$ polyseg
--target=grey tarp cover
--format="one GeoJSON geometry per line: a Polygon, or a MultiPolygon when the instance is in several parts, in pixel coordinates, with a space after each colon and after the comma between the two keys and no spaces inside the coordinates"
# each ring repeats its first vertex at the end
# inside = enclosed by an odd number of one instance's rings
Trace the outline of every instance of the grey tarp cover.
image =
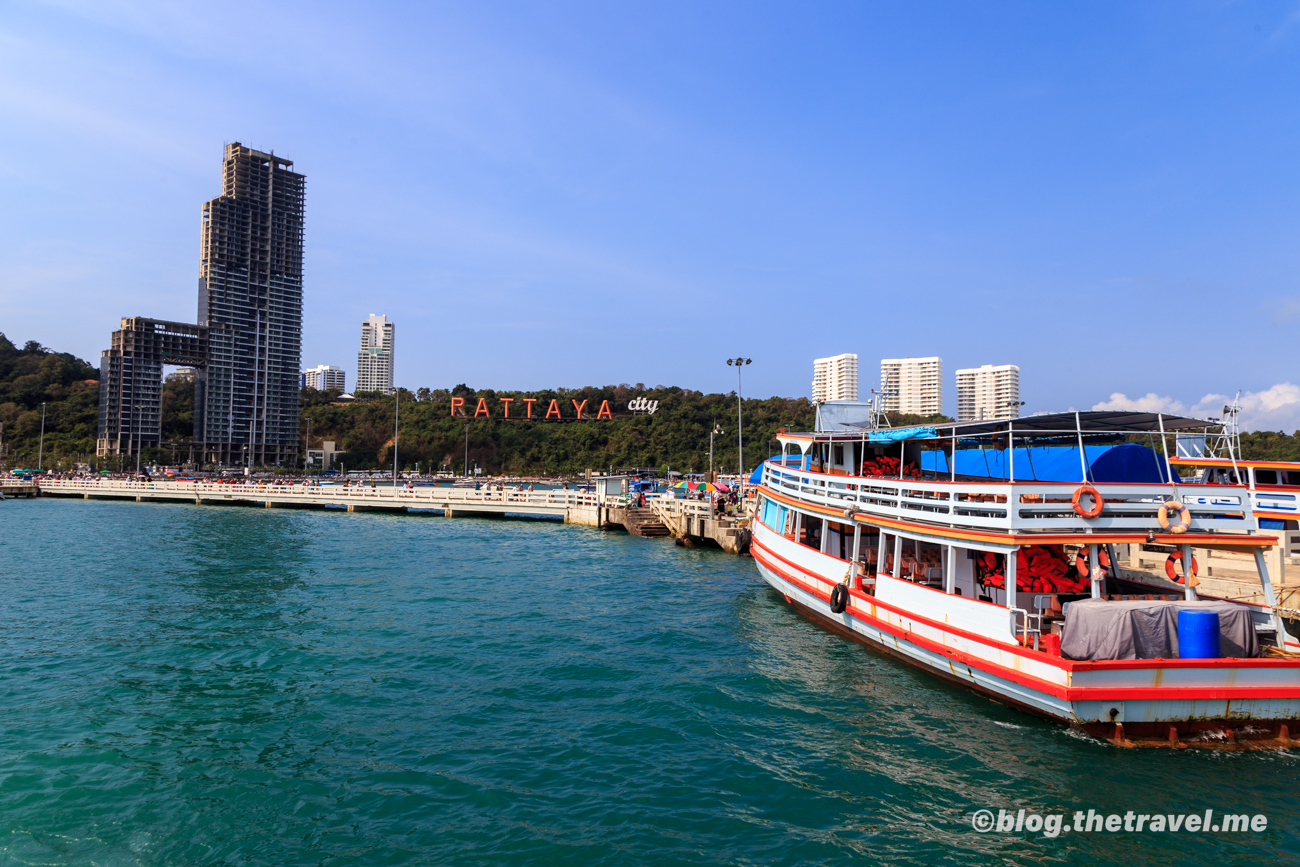
{"type": "Polygon", "coordinates": [[[1229,602],[1209,601],[1113,601],[1091,599],[1070,603],[1062,631],[1061,653],[1064,658],[1080,660],[1112,660],[1123,659],[1178,658],[1177,618],[1180,607],[1219,612],[1222,656],[1238,658],[1256,657],[1260,654],[1250,609],[1229,602]]]}

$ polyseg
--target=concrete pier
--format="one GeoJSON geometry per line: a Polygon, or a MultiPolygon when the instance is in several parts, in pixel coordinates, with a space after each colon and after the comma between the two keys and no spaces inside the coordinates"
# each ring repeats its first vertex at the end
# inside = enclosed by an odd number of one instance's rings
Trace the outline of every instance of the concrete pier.
{"type": "Polygon", "coordinates": [[[7,480],[0,480],[0,493],[6,498],[33,498],[39,495],[39,488],[35,482],[26,482],[18,480],[7,480]]]}
{"type": "Polygon", "coordinates": [[[41,481],[39,493],[46,496],[67,496],[88,499],[126,499],[141,502],[178,502],[202,505],[248,505],[266,508],[334,508],[348,511],[429,512],[452,516],[502,516],[506,514],[554,518],[579,525],[598,526],[598,500],[595,494],[563,490],[517,491],[443,487],[407,487],[387,485],[285,485],[249,483],[107,480],[65,480],[49,479],[41,481]]]}
{"type": "Polygon", "coordinates": [[[601,528],[620,527],[637,536],[670,537],[683,546],[714,545],[732,554],[747,553],[750,537],[747,517],[717,515],[709,502],[651,496],[644,507],[635,507],[628,496],[604,496],[594,493],[565,490],[512,491],[489,486],[479,490],[470,488],[375,485],[294,485],[247,482],[229,483],[196,481],[72,480],[46,479],[39,484],[40,495],[98,499],[124,499],[139,502],[167,502],[269,508],[330,509],[351,512],[387,512],[504,518],[508,516],[547,517],[578,525],[601,528]]]}

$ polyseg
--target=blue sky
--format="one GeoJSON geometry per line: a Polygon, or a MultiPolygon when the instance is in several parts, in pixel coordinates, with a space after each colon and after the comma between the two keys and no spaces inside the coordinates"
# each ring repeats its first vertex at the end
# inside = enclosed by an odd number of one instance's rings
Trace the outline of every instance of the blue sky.
{"type": "Polygon", "coordinates": [[[95,359],[122,315],[194,319],[200,204],[217,193],[222,143],[235,140],[289,157],[308,178],[304,364],[337,363],[353,377],[360,320],[373,311],[397,321],[397,377],[402,386],[526,388],[633,382],[726,391],[735,386],[727,355],[748,355],[747,394],[806,395],[814,356],[857,351],[868,384],[880,357],[942,355],[947,404],[955,404],[952,371],[986,362],[1020,364],[1027,411],[1130,404],[1217,412],[1218,395],[1246,391],[1252,427],[1300,427],[1296,342],[1300,295],[1300,3],[990,4],[950,3],[563,3],[358,4],[8,3],[0,11],[0,331],[95,359]]]}

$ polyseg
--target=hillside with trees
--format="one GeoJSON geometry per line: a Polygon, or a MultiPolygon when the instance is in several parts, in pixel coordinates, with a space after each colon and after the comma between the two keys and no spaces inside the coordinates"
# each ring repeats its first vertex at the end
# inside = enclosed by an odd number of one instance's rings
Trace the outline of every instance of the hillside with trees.
{"type": "MultiPolygon", "coordinates": [[[[398,457],[403,469],[463,471],[467,432],[470,467],[477,465],[488,473],[570,473],[614,467],[648,467],[703,472],[709,468],[709,433],[716,424],[725,432],[715,438],[714,467],[733,472],[737,464],[735,394],[705,394],[681,387],[625,385],[531,392],[476,390],[460,384],[453,389],[401,391],[398,457]],[[658,402],[655,414],[630,412],[627,405],[639,398],[658,402]],[[553,399],[562,411],[560,419],[543,417],[553,399]],[[594,418],[604,401],[608,402],[612,419],[594,418]],[[491,415],[474,417],[481,398],[491,415]],[[526,401],[534,401],[534,418],[524,418],[526,401]],[[583,420],[577,420],[574,402],[584,406],[583,420]],[[453,400],[463,401],[458,416],[452,416],[453,400]],[[502,406],[512,407],[509,419],[502,406]]],[[[8,468],[37,465],[43,402],[46,406],[43,466],[69,468],[81,461],[98,468],[118,468],[117,458],[94,459],[98,395],[98,370],[83,360],[28,341],[21,349],[0,333],[0,462],[8,468]]],[[[333,439],[346,453],[343,466],[358,469],[389,468],[392,462],[394,397],[364,393],[351,403],[336,402],[337,395],[307,390],[302,393],[303,433],[310,417],[312,445],[333,439]]],[[[744,400],[745,462],[750,469],[777,449],[773,436],[779,428],[807,430],[813,426],[814,407],[806,398],[774,398],[744,400]]],[[[193,437],[194,384],[172,380],[163,386],[163,441],[188,441],[193,437]]],[[[1244,458],[1300,461],[1300,435],[1264,431],[1241,435],[1244,458]]],[[[900,416],[890,420],[895,426],[942,420],[900,416]]],[[[145,461],[169,459],[170,449],[146,450],[145,461]]]]}
{"type": "Polygon", "coordinates": [[[59,353],[30,340],[21,349],[0,333],[0,422],[3,426],[3,453],[0,458],[7,467],[37,467],[43,402],[45,406],[44,466],[72,462],[94,455],[97,425],[98,369],[68,353],[59,353]]]}
{"type": "MultiPolygon", "coordinates": [[[[529,392],[478,390],[462,385],[450,390],[401,391],[398,464],[427,471],[444,468],[463,473],[468,440],[468,461],[489,473],[578,473],[588,468],[637,467],[703,472],[709,468],[709,438],[715,424],[725,431],[714,440],[714,468],[732,471],[737,467],[736,398],[734,394],[704,394],[680,388],[623,385],[529,392]],[[654,414],[632,413],[626,406],[639,397],[658,402],[654,414]],[[543,418],[552,401],[561,409],[562,418],[543,418]],[[600,407],[608,400],[612,419],[595,419],[600,407]],[[462,399],[461,415],[452,416],[452,401],[462,399]],[[481,399],[491,415],[474,417],[481,399]],[[533,419],[526,418],[526,401],[535,401],[533,419]],[[584,408],[582,421],[576,418],[575,402],[584,408]],[[513,407],[505,418],[503,403],[513,407]]],[[[312,418],[312,443],[333,439],[348,452],[343,461],[348,468],[391,467],[395,401],[392,396],[362,395],[351,405],[307,401],[303,415],[312,418]]],[[[768,398],[744,400],[745,458],[748,468],[772,453],[777,428],[811,428],[814,408],[807,399],[768,398]]]]}

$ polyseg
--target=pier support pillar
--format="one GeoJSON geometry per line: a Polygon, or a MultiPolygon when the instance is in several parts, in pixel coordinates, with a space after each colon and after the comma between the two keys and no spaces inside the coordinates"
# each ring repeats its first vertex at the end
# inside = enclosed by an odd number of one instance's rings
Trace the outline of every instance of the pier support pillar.
{"type": "Polygon", "coordinates": [[[347,507],[347,511],[350,513],[355,511],[355,505],[353,504],[348,504],[347,507]]]}
{"type": "Polygon", "coordinates": [[[444,508],[444,517],[450,518],[455,517],[454,511],[450,507],[444,508]]]}
{"type": "Polygon", "coordinates": [[[83,495],[83,499],[88,500],[90,499],[89,495],[90,494],[86,493],[84,494],[83,495]]]}
{"type": "Polygon", "coordinates": [[[137,502],[142,502],[142,496],[140,495],[136,495],[135,500],[137,502]]]}

